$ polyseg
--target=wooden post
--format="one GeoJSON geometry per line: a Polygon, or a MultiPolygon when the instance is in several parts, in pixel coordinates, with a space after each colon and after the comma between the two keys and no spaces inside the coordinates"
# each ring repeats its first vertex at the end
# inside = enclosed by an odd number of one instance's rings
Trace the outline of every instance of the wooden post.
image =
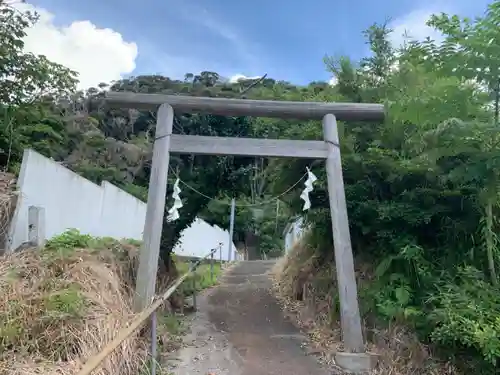
{"type": "Polygon", "coordinates": [[[164,217],[169,161],[170,138],[172,133],[174,112],[172,107],[168,104],[161,104],[157,114],[157,119],[155,139],[153,150],[152,166],[149,184],[148,198],[146,215],[143,236],[143,243],[140,251],[136,287],[135,303],[134,303],[136,311],[141,311],[148,305],[154,295],[155,291],[159,254],[160,243],[164,217]]]}
{"type": "Polygon", "coordinates": [[[180,304],[180,311],[181,315],[184,315],[184,311],[185,297],[184,288],[182,284],[179,287],[179,294],[181,303],[180,304]]]}
{"type": "Polygon", "coordinates": [[[193,293],[192,297],[193,303],[193,308],[196,312],[197,307],[196,294],[197,294],[196,283],[196,269],[193,271],[192,278],[193,276],[192,281],[193,293]]]}
{"type": "Polygon", "coordinates": [[[46,239],[45,236],[45,210],[43,207],[33,206],[29,206],[28,211],[28,239],[29,243],[36,247],[40,249],[44,247],[46,239]]]}
{"type": "Polygon", "coordinates": [[[157,353],[157,312],[156,310],[152,313],[151,318],[151,341],[152,339],[151,346],[151,370],[150,374],[152,375],[156,375],[157,353]]]}
{"type": "Polygon", "coordinates": [[[213,250],[210,256],[210,273],[211,281],[213,284],[214,278],[214,253],[213,250]]]}
{"type": "Polygon", "coordinates": [[[331,114],[326,114],[323,119],[323,135],[328,147],[328,155],[326,161],[326,168],[331,216],[337,278],[339,294],[342,336],[346,351],[357,353],[364,352],[364,347],[357,293],[357,289],[349,229],[346,201],[344,187],[337,124],[335,116],[331,114]]]}

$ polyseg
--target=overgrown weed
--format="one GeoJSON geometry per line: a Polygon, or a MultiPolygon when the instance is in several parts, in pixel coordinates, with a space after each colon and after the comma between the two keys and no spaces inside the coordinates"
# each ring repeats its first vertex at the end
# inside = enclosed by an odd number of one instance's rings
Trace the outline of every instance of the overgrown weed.
{"type": "MultiPolygon", "coordinates": [[[[75,373],[83,362],[115,337],[117,331],[127,325],[134,315],[132,308],[132,286],[136,282],[134,273],[137,251],[137,247],[129,241],[118,241],[107,238],[95,238],[81,234],[75,230],[70,230],[47,241],[47,246],[43,250],[30,249],[0,257],[0,350],[0,373],[8,375],[51,374],[75,373]]],[[[101,374],[119,373],[136,375],[145,356],[145,340],[135,333],[110,355],[94,373],[101,374]]]]}
{"type": "MultiPolygon", "coordinates": [[[[399,255],[376,264],[358,260],[357,275],[367,348],[381,356],[378,368],[372,374],[424,374],[467,373],[474,369],[486,374],[496,373],[492,359],[498,358],[498,327],[500,307],[499,294],[480,272],[470,267],[459,269],[454,279],[434,276],[435,268],[423,259],[420,249],[403,248],[399,255]],[[403,269],[411,269],[413,277],[409,279],[403,269]]],[[[342,350],[339,322],[339,305],[335,271],[332,262],[326,262],[312,245],[311,237],[306,236],[302,243],[297,244],[276,266],[273,272],[276,292],[286,311],[293,314],[301,328],[309,333],[313,350],[321,353],[324,360],[332,363],[334,353],[342,350]]]]}

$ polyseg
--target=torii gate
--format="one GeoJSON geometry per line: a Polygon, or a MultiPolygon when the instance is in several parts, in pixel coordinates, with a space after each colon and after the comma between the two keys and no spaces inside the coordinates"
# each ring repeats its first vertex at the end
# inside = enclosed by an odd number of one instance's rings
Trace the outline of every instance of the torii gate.
{"type": "MultiPolygon", "coordinates": [[[[136,308],[141,310],[149,304],[154,294],[165,205],[169,158],[170,152],[189,154],[232,155],[326,159],[326,167],[340,305],[342,337],[347,354],[364,353],[364,346],[347,212],[340,153],[337,120],[382,121],[385,116],[384,106],[380,104],[301,102],[235,99],[133,93],[129,92],[108,92],[105,99],[113,107],[158,110],[155,138],[142,248],[140,253],[136,287],[136,308]],[[322,120],[324,141],[238,138],[229,138],[172,134],[174,114],[174,109],[178,113],[207,113],[226,116],[247,116],[322,120]]],[[[358,355],[345,358],[351,365],[353,360],[363,367],[371,359],[358,355]]]]}

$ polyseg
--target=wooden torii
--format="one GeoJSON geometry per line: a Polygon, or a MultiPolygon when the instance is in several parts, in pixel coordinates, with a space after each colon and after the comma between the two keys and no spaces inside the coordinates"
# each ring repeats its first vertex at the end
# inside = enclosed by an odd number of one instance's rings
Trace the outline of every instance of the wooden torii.
{"type": "Polygon", "coordinates": [[[112,107],[158,110],[155,138],[142,248],[140,253],[136,289],[136,309],[141,310],[150,304],[154,294],[165,205],[169,160],[169,153],[223,155],[232,155],[326,159],[326,168],[340,306],[342,337],[347,353],[364,353],[364,346],[347,212],[338,135],[337,120],[352,121],[383,121],[385,116],[384,106],[380,104],[304,102],[215,98],[122,92],[108,92],[105,99],[112,107]],[[269,139],[233,138],[172,134],[174,114],[174,109],[178,114],[187,113],[206,113],[227,116],[241,116],[270,117],[286,119],[322,120],[324,141],[269,139]]]}

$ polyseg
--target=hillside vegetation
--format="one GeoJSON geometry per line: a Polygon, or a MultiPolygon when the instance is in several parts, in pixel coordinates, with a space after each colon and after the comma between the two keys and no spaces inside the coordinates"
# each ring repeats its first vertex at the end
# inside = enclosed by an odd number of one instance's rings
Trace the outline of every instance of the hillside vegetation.
{"type": "MultiPolygon", "coordinates": [[[[431,353],[446,362],[453,373],[495,373],[500,353],[500,334],[498,273],[499,253],[498,233],[500,140],[498,126],[500,35],[496,26],[500,21],[500,1],[491,4],[484,17],[472,22],[443,14],[432,17],[429,23],[444,34],[444,41],[439,45],[429,40],[421,43],[409,42],[402,50],[394,51],[387,40],[387,29],[373,26],[366,34],[374,56],[357,63],[347,59],[325,60],[340,80],[336,89],[343,100],[367,102],[386,102],[390,118],[383,124],[347,124],[342,127],[343,168],[353,249],[355,253],[361,302],[369,341],[375,342],[381,327],[406,327],[417,333],[419,340],[428,346],[415,346],[392,330],[385,336],[386,346],[391,339],[398,340],[399,358],[402,373],[436,373],[424,359],[431,353]],[[410,363],[419,355],[420,361],[410,363]]],[[[326,313],[326,323],[337,327],[338,313],[331,230],[324,167],[313,169],[319,180],[313,196],[313,208],[306,216],[313,229],[302,245],[293,252],[278,279],[280,292],[286,297],[301,299],[304,285],[314,290],[317,311],[326,313]]],[[[304,162],[295,162],[297,171],[293,176],[289,162],[277,175],[286,186],[304,169],[304,162]]],[[[320,126],[311,123],[310,132],[320,137],[320,126]]]]}
{"type": "MultiPolygon", "coordinates": [[[[75,73],[42,57],[23,53],[23,32],[36,20],[32,15],[18,13],[5,5],[0,6],[0,110],[0,164],[12,172],[18,172],[23,149],[29,147],[60,162],[85,177],[97,182],[106,179],[142,199],[146,197],[156,113],[131,110],[109,110],[102,102],[104,88],[119,91],[303,101],[371,102],[387,104],[388,118],[382,123],[340,123],[341,150],[352,241],[359,271],[361,303],[371,342],[375,337],[371,326],[406,327],[439,359],[452,365],[455,371],[495,373],[500,351],[500,291],[498,285],[499,244],[498,239],[500,136],[498,129],[500,90],[500,1],[492,1],[482,18],[473,21],[446,14],[433,15],[428,23],[443,34],[444,41],[410,41],[398,48],[389,43],[389,28],[377,23],[364,32],[371,54],[358,62],[347,57],[325,57],[325,66],[337,79],[336,85],[315,81],[304,87],[268,78],[231,83],[215,72],[188,73],[183,80],[157,75],[131,77],[80,92],[75,90],[75,73]]],[[[168,254],[180,233],[197,215],[225,227],[230,197],[237,197],[236,241],[255,253],[279,254],[281,232],[289,216],[301,213],[300,188],[281,196],[278,211],[273,198],[290,188],[310,166],[319,179],[311,196],[312,208],[305,217],[312,229],[305,246],[297,250],[294,263],[289,263],[280,280],[282,295],[298,298],[306,280],[319,298],[327,301],[328,323],[335,327],[337,303],[331,229],[323,163],[315,161],[176,155],[171,157],[171,171],[204,196],[184,186],[182,216],[174,225],[164,226],[162,253],[166,272],[172,272],[168,254]]],[[[272,119],[229,118],[209,115],[176,115],[174,132],[186,134],[303,139],[321,139],[320,123],[272,119]]],[[[424,373],[420,363],[408,369],[424,373]]]]}
{"type": "MultiPolygon", "coordinates": [[[[73,229],[51,239],[42,250],[33,248],[0,257],[0,362],[0,373],[5,375],[56,374],[75,374],[86,360],[97,353],[116,336],[117,332],[126,327],[137,314],[133,310],[133,300],[139,242],[131,240],[118,241],[111,238],[96,238],[82,234],[73,229]]],[[[148,372],[150,341],[145,333],[149,333],[149,327],[144,327],[143,332],[137,331],[124,341],[95,371],[96,375],[117,373],[135,375],[148,372]]],[[[184,302],[179,293],[175,293],[171,301],[159,310],[157,336],[162,355],[178,348],[180,344],[177,336],[183,332],[183,323],[176,313],[184,302]]],[[[221,266],[214,265],[214,274],[212,279],[209,264],[203,264],[181,286],[183,297],[189,296],[194,292],[192,279],[196,277],[196,291],[215,285],[221,266]]],[[[163,293],[173,278],[164,273],[158,278],[157,293],[163,293]]],[[[189,264],[176,259],[175,266],[182,275],[187,271],[189,264]]]]}
{"type": "MultiPolygon", "coordinates": [[[[0,365],[0,373],[8,375],[51,374],[74,374],[80,367],[85,359],[94,354],[115,337],[116,332],[127,325],[133,316],[132,303],[137,244],[106,239],[97,239],[71,231],[50,240],[44,250],[29,249],[10,255],[0,257],[0,365]]],[[[126,374],[137,374],[144,365],[147,343],[136,332],[103,362],[95,374],[110,374],[118,370],[126,374]]]]}

